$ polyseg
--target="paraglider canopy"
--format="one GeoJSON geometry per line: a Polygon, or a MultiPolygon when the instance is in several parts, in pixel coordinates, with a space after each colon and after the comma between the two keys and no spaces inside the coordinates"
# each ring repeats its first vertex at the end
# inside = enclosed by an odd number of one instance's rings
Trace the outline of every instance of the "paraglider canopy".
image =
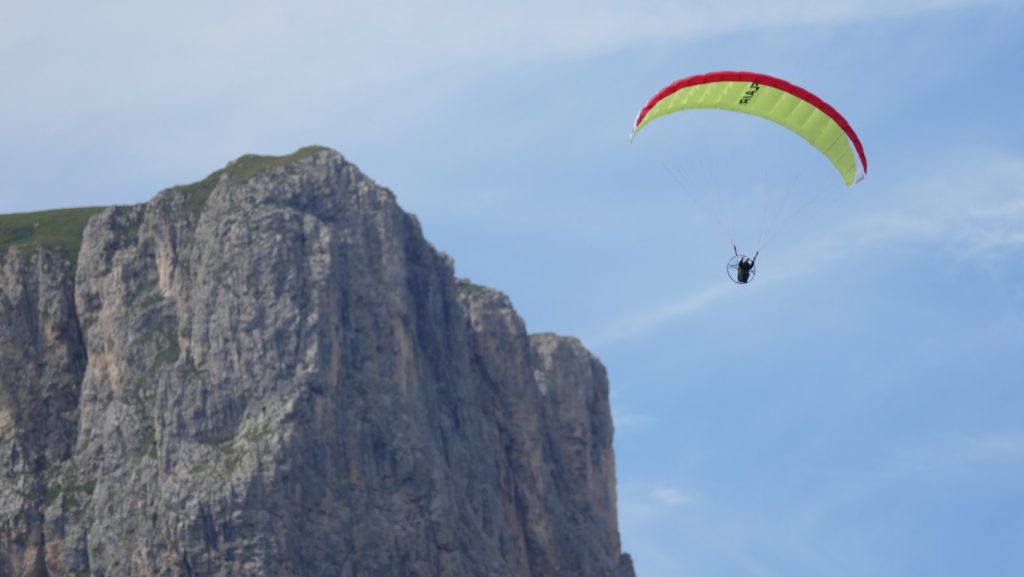
{"type": "Polygon", "coordinates": [[[831,106],[807,90],[767,74],[735,71],[720,71],[687,77],[676,81],[659,91],[641,110],[634,123],[631,140],[648,124],[659,117],[679,111],[693,109],[721,109],[749,114],[767,119],[791,130],[803,138],[829,159],[849,187],[865,178],[867,168],[867,159],[858,136],[842,115],[831,106]]]}

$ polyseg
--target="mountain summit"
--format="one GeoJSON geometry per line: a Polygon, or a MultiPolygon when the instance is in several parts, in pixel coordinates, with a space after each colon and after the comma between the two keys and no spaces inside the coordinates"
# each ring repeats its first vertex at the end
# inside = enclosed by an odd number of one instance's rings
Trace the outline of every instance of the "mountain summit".
{"type": "Polygon", "coordinates": [[[0,576],[58,576],[633,577],[631,561],[619,551],[612,427],[605,369],[575,338],[530,334],[503,293],[454,278],[452,261],[425,241],[415,217],[402,211],[393,196],[333,150],[313,146],[284,157],[243,156],[199,183],[167,189],[142,205],[0,216],[0,576]]]}

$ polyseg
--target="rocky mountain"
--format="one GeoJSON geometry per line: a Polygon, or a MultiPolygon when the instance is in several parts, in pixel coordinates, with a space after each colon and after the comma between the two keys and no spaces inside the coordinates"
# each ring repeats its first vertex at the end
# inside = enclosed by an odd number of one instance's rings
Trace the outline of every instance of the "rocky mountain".
{"type": "Polygon", "coordinates": [[[402,211],[391,192],[373,182],[335,151],[314,146],[285,157],[244,156],[199,183],[166,189],[145,205],[0,216],[0,576],[56,576],[633,577],[631,561],[620,551],[608,387],[604,367],[576,339],[529,333],[504,294],[454,277],[452,261],[425,241],[415,217],[402,211]]]}

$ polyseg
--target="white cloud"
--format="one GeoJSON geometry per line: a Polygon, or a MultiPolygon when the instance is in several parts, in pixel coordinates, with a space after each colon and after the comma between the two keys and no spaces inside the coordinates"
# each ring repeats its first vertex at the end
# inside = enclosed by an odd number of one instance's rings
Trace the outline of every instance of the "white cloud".
{"type": "Polygon", "coordinates": [[[668,487],[656,487],[651,494],[651,498],[655,501],[663,505],[672,507],[693,504],[694,498],[676,489],[668,487]]]}
{"type": "MultiPolygon", "coordinates": [[[[823,266],[887,246],[925,245],[930,252],[946,251],[955,260],[995,268],[1018,257],[1024,246],[1024,181],[1024,156],[988,151],[961,151],[951,156],[951,161],[934,163],[941,168],[928,177],[893,183],[880,183],[868,192],[880,199],[898,198],[875,211],[871,209],[831,228],[829,234],[772,255],[772,274],[757,277],[758,288],[792,281],[821,273],[823,266]]],[[[614,319],[586,340],[596,345],[637,337],[670,323],[683,319],[736,294],[732,285],[722,282],[685,294],[674,300],[614,319]]]]}
{"type": "Polygon", "coordinates": [[[667,518],[678,518],[679,512],[672,509],[699,505],[700,500],[697,495],[685,492],[666,484],[656,484],[645,481],[641,482],[620,481],[619,490],[619,508],[622,524],[627,525],[647,525],[658,522],[667,518]]]}
{"type": "Polygon", "coordinates": [[[807,532],[813,532],[837,511],[858,510],[865,503],[879,499],[880,495],[897,493],[926,482],[941,480],[955,485],[958,473],[983,471],[988,467],[1005,467],[1008,463],[1024,464],[1024,431],[1002,431],[969,436],[942,438],[923,444],[896,447],[887,455],[881,456],[874,465],[850,474],[843,483],[830,484],[828,491],[809,501],[800,513],[800,523],[807,532]]]}
{"type": "MultiPolygon", "coordinates": [[[[972,0],[852,0],[835,4],[810,0],[779,0],[770,6],[754,1],[582,0],[499,2],[459,0],[419,3],[402,0],[302,0],[290,3],[255,1],[144,3],[115,0],[88,2],[14,0],[0,3],[0,52],[19,56],[0,61],[0,73],[11,90],[0,91],[0,122],[7,137],[0,147],[19,166],[60,157],[77,189],[94,196],[121,185],[97,174],[131,166],[141,173],[131,184],[148,178],[162,186],[171,175],[193,175],[244,152],[284,153],[313,141],[345,149],[353,142],[379,146],[404,136],[411,118],[435,118],[460,90],[479,88],[504,73],[532,65],[599,56],[626,49],[690,42],[748,30],[799,25],[825,26],[991,3],[972,0]]],[[[28,168],[16,174],[29,186],[52,190],[67,186],[55,175],[41,179],[28,168]]]]}
{"type": "Polygon", "coordinates": [[[1024,460],[1024,431],[1006,431],[947,440],[925,450],[914,451],[902,461],[908,471],[915,472],[947,473],[957,469],[973,469],[988,463],[994,463],[1024,460]]]}
{"type": "Polygon", "coordinates": [[[961,6],[1009,3],[972,0],[853,0],[837,3],[808,0],[777,0],[769,6],[753,0],[672,2],[651,0],[628,3],[611,0],[526,0],[514,3],[459,0],[419,3],[400,0],[245,2],[239,0],[217,3],[183,1],[165,5],[120,1],[94,3],[58,2],[15,2],[0,10],[0,48],[23,57],[5,64],[5,76],[23,89],[2,98],[26,105],[40,115],[162,102],[172,107],[183,102],[231,101],[244,92],[245,102],[282,99],[323,107],[376,95],[384,87],[393,87],[399,95],[420,94],[446,77],[490,73],[514,65],[601,54],[652,43],[691,41],[748,30],[797,25],[826,25],[894,17],[961,6]]]}
{"type": "Polygon", "coordinates": [[[644,430],[649,429],[657,423],[658,418],[652,415],[639,413],[633,413],[621,414],[615,413],[613,421],[617,432],[627,431],[644,430]]]}
{"type": "Polygon", "coordinates": [[[698,312],[728,296],[734,288],[731,283],[721,282],[694,293],[688,293],[675,300],[661,305],[656,308],[632,313],[613,321],[593,335],[584,340],[594,346],[635,337],[646,333],[668,322],[678,320],[698,312]]]}
{"type": "Polygon", "coordinates": [[[847,232],[856,239],[859,247],[886,242],[928,242],[943,246],[954,257],[964,260],[993,257],[998,259],[1024,247],[1024,182],[1024,157],[994,151],[962,153],[943,165],[943,169],[929,177],[888,187],[880,194],[902,194],[908,202],[880,214],[866,216],[847,227],[847,232]]]}

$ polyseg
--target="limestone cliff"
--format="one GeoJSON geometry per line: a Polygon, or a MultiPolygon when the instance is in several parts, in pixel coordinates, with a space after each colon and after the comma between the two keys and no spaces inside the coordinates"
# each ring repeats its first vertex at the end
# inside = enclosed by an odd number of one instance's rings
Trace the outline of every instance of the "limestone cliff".
{"type": "Polygon", "coordinates": [[[197,184],[167,189],[142,206],[0,216],[0,576],[357,576],[630,577],[634,570],[619,546],[608,385],[603,366],[574,339],[530,334],[503,294],[454,278],[451,261],[425,241],[415,218],[400,209],[390,191],[375,184],[334,151],[313,146],[286,157],[243,157],[197,184]]]}

